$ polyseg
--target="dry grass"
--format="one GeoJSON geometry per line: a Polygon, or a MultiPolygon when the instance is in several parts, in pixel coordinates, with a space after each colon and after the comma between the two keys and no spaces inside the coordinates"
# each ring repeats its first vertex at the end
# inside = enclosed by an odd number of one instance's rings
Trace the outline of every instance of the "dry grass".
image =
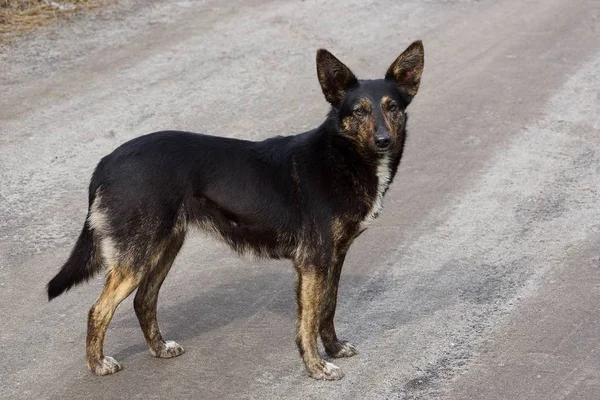
{"type": "Polygon", "coordinates": [[[18,36],[31,30],[55,20],[58,18],[68,17],[84,10],[99,7],[109,2],[105,0],[0,0],[0,43],[6,43],[18,36]]]}

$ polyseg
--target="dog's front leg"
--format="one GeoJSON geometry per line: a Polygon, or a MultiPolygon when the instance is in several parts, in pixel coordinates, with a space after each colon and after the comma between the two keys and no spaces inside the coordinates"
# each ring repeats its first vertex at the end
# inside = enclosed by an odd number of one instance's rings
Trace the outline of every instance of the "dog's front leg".
{"type": "Polygon", "coordinates": [[[306,368],[310,376],[316,379],[333,380],[341,379],[343,374],[340,368],[324,360],[319,353],[317,345],[317,338],[319,330],[320,315],[326,293],[327,281],[327,269],[318,267],[312,264],[296,263],[295,267],[298,273],[297,294],[297,301],[298,307],[296,341],[302,358],[306,368]]]}
{"type": "Polygon", "coordinates": [[[332,264],[327,279],[326,293],[324,297],[320,318],[319,332],[326,351],[328,355],[335,358],[348,357],[352,357],[358,353],[355,347],[347,341],[338,340],[334,325],[334,318],[336,309],[338,289],[341,272],[346,254],[346,250],[336,257],[336,259],[332,264]]]}

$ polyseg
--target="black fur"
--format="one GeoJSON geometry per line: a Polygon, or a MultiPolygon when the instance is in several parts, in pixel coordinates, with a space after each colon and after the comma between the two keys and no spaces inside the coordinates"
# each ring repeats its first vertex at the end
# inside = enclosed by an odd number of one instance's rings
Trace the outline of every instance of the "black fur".
{"type": "Polygon", "coordinates": [[[94,257],[95,253],[92,233],[86,221],[83,229],[69,258],[57,275],[47,285],[48,298],[51,300],[71,288],[72,286],[87,280],[100,270],[102,266],[94,257]]]}

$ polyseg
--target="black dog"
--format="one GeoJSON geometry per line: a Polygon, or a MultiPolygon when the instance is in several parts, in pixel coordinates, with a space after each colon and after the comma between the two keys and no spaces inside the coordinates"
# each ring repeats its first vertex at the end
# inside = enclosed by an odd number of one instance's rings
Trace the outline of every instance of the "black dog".
{"type": "Polygon", "coordinates": [[[157,323],[156,312],[159,289],[183,243],[189,224],[194,224],[222,239],[236,251],[265,257],[292,259],[297,273],[297,344],[309,375],[317,379],[338,380],[344,375],[337,366],[324,360],[318,351],[317,338],[319,333],[327,353],[332,357],[349,357],[356,354],[355,347],[337,337],[334,326],[338,284],[346,252],[353,241],[381,211],[382,199],[394,177],[402,155],[406,134],[406,108],[417,92],[424,64],[424,51],[421,41],[410,45],[391,65],[383,80],[358,80],[347,67],[325,49],[317,52],[317,74],[325,97],[332,107],[324,123],[314,130],[294,136],[278,137],[256,142],[173,131],[153,133],[129,141],[101,160],[92,177],[89,189],[89,210],[82,232],[67,262],[48,285],[49,300],[105,268],[108,272],[104,290],[89,312],[87,340],[87,364],[98,375],[113,374],[122,368],[117,361],[102,354],[105,333],[116,307],[138,287],[134,307],[151,354],[168,359],[184,352],[177,343],[163,340],[157,323]]]}

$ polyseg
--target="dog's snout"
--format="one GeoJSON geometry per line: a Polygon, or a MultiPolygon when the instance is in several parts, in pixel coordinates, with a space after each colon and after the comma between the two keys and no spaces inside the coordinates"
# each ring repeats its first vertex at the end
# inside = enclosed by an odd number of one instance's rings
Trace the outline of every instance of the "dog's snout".
{"type": "Polygon", "coordinates": [[[382,150],[384,150],[388,148],[390,144],[391,140],[390,135],[386,133],[380,134],[379,132],[375,137],[375,143],[378,148],[382,150]]]}

